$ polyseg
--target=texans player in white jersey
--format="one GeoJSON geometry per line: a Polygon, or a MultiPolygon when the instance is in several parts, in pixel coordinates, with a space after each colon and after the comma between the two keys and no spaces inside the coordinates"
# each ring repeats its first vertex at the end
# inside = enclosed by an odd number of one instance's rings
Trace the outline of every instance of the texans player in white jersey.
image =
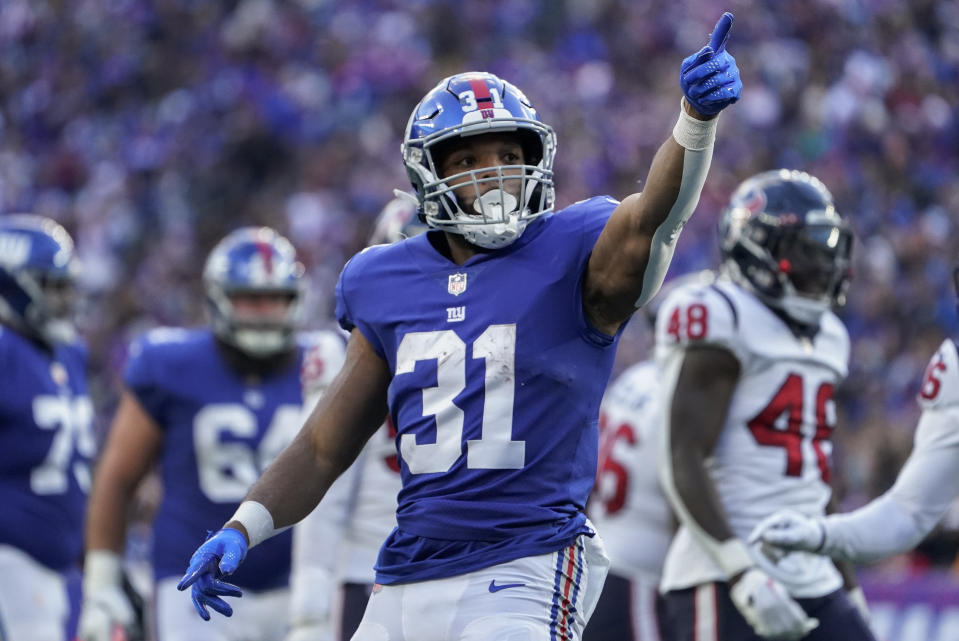
{"type": "MultiPolygon", "coordinates": [[[[584,634],[584,641],[660,641],[658,618],[658,588],[664,559],[676,527],[675,519],[659,480],[659,432],[662,421],[659,394],[659,371],[653,359],[631,365],[607,389],[600,410],[600,445],[597,481],[589,503],[590,517],[603,538],[610,561],[610,570],[596,609],[584,634]]],[[[652,332],[658,308],[671,291],[685,284],[710,284],[716,276],[711,271],[701,271],[670,280],[644,310],[642,316],[652,332]]]]}
{"type": "Polygon", "coordinates": [[[661,586],[664,596],[663,634],[669,641],[770,639],[867,640],[874,639],[859,611],[843,589],[844,580],[830,560],[799,552],[771,559],[745,543],[753,527],[783,505],[822,514],[830,500],[831,433],[835,426],[834,388],[847,376],[849,349],[848,331],[830,308],[843,302],[848,279],[853,235],[825,186],[817,178],[796,170],[776,170],[755,175],[738,186],[719,222],[725,276],[712,285],[681,287],[664,302],[657,319],[656,353],[663,380],[663,485],[682,524],[666,556],[661,586]]]}
{"type": "MultiPolygon", "coordinates": [[[[358,627],[374,584],[374,565],[381,544],[396,525],[396,497],[401,488],[400,468],[394,443],[396,430],[389,418],[366,444],[354,463],[331,487],[317,508],[294,528],[291,609],[291,631],[285,641],[347,641],[358,627]]],[[[397,196],[386,205],[375,221],[368,245],[395,243],[426,231],[426,227],[416,218],[417,202],[414,195],[396,190],[397,196]]],[[[307,409],[312,410],[321,395],[324,385],[315,386],[315,363],[308,352],[304,365],[304,397],[307,409]]]]}
{"type": "Polygon", "coordinates": [[[155,581],[156,637],[160,641],[229,641],[251,639],[282,639],[286,631],[291,560],[291,532],[287,532],[269,541],[263,555],[234,579],[247,590],[248,603],[239,617],[205,626],[175,588],[184,554],[189,554],[204,523],[217,513],[227,519],[265,467],[290,442],[301,425],[303,398],[300,377],[305,350],[312,349],[318,387],[331,380],[343,362],[344,340],[334,331],[299,333],[295,328],[301,296],[303,270],[289,241],[267,227],[245,227],[226,235],[209,254],[203,276],[211,327],[198,329],[158,328],[133,341],[124,377],[125,387],[97,468],[87,516],[83,607],[79,627],[80,641],[114,641],[117,629],[130,630],[132,612],[120,585],[128,510],[139,482],[157,465],[161,475],[162,499],[154,522],[152,560],[155,581]]]}
{"type": "MultiPolygon", "coordinates": [[[[915,433],[913,449],[892,488],[875,500],[851,513],[823,516],[796,510],[784,510],[770,517],[755,532],[754,539],[788,550],[802,550],[858,563],[869,562],[912,549],[928,535],[959,495],[959,352],[954,340],[946,339],[931,359],[926,371],[917,400],[923,410],[915,433]]],[[[959,294],[959,269],[954,274],[959,294]]]]}
{"type": "Polygon", "coordinates": [[[70,235],[54,220],[30,214],[0,215],[0,507],[0,638],[4,641],[62,641],[73,638],[69,623],[77,615],[68,596],[69,573],[77,571],[82,552],[83,509],[90,482],[89,462],[96,449],[92,430],[93,408],[87,389],[87,350],[78,343],[70,316],[78,267],[70,235]]]}
{"type": "Polygon", "coordinates": [[[220,595],[232,590],[220,578],[240,567],[247,551],[308,514],[389,415],[396,427],[402,485],[398,498],[397,525],[377,555],[375,587],[354,640],[579,639],[601,589],[608,562],[583,509],[595,477],[599,404],[611,371],[618,335],[631,314],[657,293],[680,231],[696,203],[710,163],[717,114],[740,95],[738,69],[725,47],[733,16],[722,16],[708,44],[681,64],[682,109],[675,129],[654,157],[642,196],[633,193],[621,202],[600,195],[554,212],[553,162],[557,139],[518,88],[487,72],[461,73],[443,80],[414,108],[401,149],[428,232],[397,243],[366,248],[344,267],[337,286],[337,318],[350,335],[346,363],[298,436],[254,486],[233,518],[194,554],[180,586],[217,611],[230,611],[220,595]]]}

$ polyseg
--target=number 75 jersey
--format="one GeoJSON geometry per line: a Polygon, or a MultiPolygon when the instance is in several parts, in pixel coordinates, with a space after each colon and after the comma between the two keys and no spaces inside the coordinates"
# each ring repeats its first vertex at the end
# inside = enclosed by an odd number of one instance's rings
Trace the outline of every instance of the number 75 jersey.
{"type": "Polygon", "coordinates": [[[403,483],[397,513],[398,528],[379,555],[377,582],[388,583],[452,576],[530,555],[554,552],[589,530],[583,510],[595,476],[599,404],[611,371],[616,340],[591,328],[584,317],[581,283],[590,252],[616,202],[600,196],[536,220],[512,246],[493,252],[477,254],[458,267],[432,247],[429,232],[392,245],[371,247],[353,258],[344,269],[337,287],[337,318],[345,329],[357,328],[393,371],[387,400],[397,433],[403,483]],[[442,551],[427,549],[425,539],[451,542],[442,551]]]}
{"type": "Polygon", "coordinates": [[[0,507],[0,545],[10,545],[26,552],[39,562],[55,571],[63,571],[78,559],[82,551],[83,512],[90,483],[89,463],[95,449],[92,427],[93,409],[87,390],[86,351],[77,344],[61,344],[51,353],[16,332],[0,326],[0,507]]]}
{"type": "MultiPolygon", "coordinates": [[[[705,463],[735,536],[745,540],[760,520],[781,508],[791,508],[807,515],[822,515],[831,495],[830,481],[832,448],[831,435],[836,423],[834,388],[848,373],[849,339],[843,323],[830,311],[823,315],[818,333],[811,337],[798,337],[781,318],[755,296],[724,277],[711,285],[692,284],[677,288],[663,304],[657,318],[656,357],[663,373],[664,412],[668,412],[685,351],[698,345],[718,347],[732,352],[742,367],[715,450],[705,463]]],[[[797,597],[820,596],[841,585],[834,566],[822,557],[795,552],[773,565],[757,552],[757,560],[797,597]]],[[[662,588],[680,589],[708,581],[727,579],[684,526],[676,536],[667,556],[662,588]]]]}

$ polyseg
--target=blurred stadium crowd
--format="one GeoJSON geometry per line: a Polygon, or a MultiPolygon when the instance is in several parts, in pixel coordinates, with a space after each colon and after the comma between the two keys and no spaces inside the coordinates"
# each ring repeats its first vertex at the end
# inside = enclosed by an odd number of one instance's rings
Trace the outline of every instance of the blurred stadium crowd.
{"type": "MultiPolygon", "coordinates": [[[[556,183],[560,207],[596,192],[622,197],[643,176],[677,109],[676,60],[698,47],[718,11],[737,13],[735,55],[745,81],[743,104],[723,116],[715,156],[699,207],[679,245],[670,276],[717,264],[715,222],[734,185],[753,173],[782,166],[800,168],[822,178],[856,228],[855,275],[844,317],[853,339],[852,372],[840,395],[841,423],[835,463],[845,510],[888,488],[907,452],[918,413],[914,400],[925,364],[944,336],[959,329],[950,277],[959,252],[953,224],[959,200],[959,1],[925,0],[644,1],[622,0],[350,0],[4,0],[0,5],[0,211],[30,210],[62,222],[77,240],[87,301],[80,326],[90,346],[101,430],[109,419],[127,343],[133,333],[153,325],[201,323],[203,316],[200,270],[209,247],[228,231],[243,224],[270,224],[294,240],[312,277],[309,325],[322,325],[331,314],[332,287],[343,262],[364,245],[372,220],[397,188],[408,188],[398,149],[411,107],[436,80],[459,71],[484,68],[522,86],[560,137],[556,183]]],[[[945,530],[911,558],[913,563],[953,564],[957,547],[955,531],[945,530]]],[[[621,347],[621,367],[641,356],[648,340],[637,327],[621,347]]]]}

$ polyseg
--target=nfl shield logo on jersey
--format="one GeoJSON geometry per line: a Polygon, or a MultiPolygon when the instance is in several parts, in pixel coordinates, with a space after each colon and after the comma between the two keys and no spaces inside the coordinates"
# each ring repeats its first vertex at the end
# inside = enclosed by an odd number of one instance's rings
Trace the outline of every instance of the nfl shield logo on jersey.
{"type": "Polygon", "coordinates": [[[463,273],[449,274],[448,287],[448,292],[453,295],[457,296],[465,292],[467,284],[467,274],[463,273]]]}

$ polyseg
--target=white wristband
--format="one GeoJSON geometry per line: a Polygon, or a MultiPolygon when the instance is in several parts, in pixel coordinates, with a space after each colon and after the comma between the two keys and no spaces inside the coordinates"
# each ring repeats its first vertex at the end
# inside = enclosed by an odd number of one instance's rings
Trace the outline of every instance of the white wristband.
{"type": "Polygon", "coordinates": [[[726,575],[728,580],[747,569],[756,565],[745,544],[739,538],[731,538],[716,546],[714,550],[716,553],[714,558],[720,566],[726,575]]]}
{"type": "Polygon", "coordinates": [[[122,560],[116,552],[104,549],[89,550],[84,557],[83,580],[84,591],[89,593],[103,588],[119,586],[122,584],[122,560]]]}
{"type": "Polygon", "coordinates": [[[681,103],[679,118],[672,132],[673,137],[680,146],[692,151],[704,151],[713,145],[716,134],[718,116],[705,121],[694,118],[687,113],[681,103]]]}
{"type": "Polygon", "coordinates": [[[250,548],[282,531],[275,528],[273,518],[268,509],[260,503],[255,501],[243,501],[229,521],[237,521],[243,525],[247,532],[250,548]]]}

